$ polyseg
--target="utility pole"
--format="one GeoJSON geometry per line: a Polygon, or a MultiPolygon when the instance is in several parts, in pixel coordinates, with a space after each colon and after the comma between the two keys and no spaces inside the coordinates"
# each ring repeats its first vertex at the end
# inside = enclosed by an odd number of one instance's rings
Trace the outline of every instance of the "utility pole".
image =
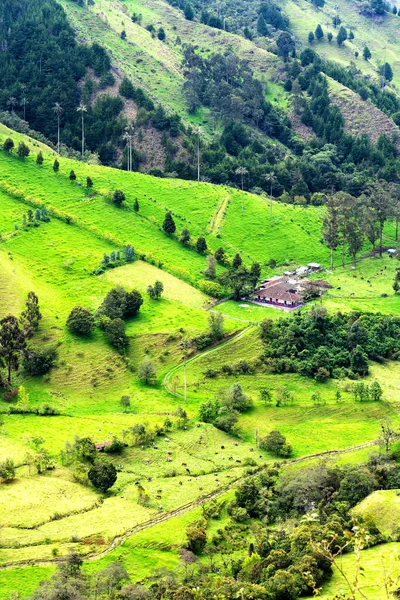
{"type": "Polygon", "coordinates": [[[82,161],[84,158],[85,138],[84,131],[84,113],[88,111],[86,105],[81,102],[78,108],[77,107],[77,112],[81,112],[82,126],[82,161]]]}
{"type": "Polygon", "coordinates": [[[272,220],[272,211],[273,207],[272,196],[272,189],[274,176],[272,173],[270,174],[265,175],[265,180],[270,183],[270,217],[272,220]]]}
{"type": "Polygon", "coordinates": [[[181,349],[182,347],[184,353],[183,357],[184,363],[184,401],[186,404],[187,400],[187,374],[186,370],[187,362],[187,357],[188,351],[191,345],[189,340],[188,339],[184,339],[181,343],[181,349]]]}
{"type": "Polygon", "coordinates": [[[198,127],[196,132],[197,134],[197,167],[198,183],[200,183],[200,141],[201,129],[202,128],[198,127]]]}

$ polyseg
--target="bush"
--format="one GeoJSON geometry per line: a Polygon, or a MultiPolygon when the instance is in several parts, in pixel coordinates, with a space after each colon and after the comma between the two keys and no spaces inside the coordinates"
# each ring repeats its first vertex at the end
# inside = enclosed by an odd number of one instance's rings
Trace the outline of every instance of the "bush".
{"type": "Polygon", "coordinates": [[[268,435],[260,439],[259,446],[262,449],[266,450],[271,453],[281,457],[286,458],[290,456],[292,452],[292,448],[288,443],[287,445],[286,439],[278,430],[274,430],[268,435]]]}
{"type": "Polygon", "coordinates": [[[13,480],[14,480],[16,474],[16,470],[15,465],[13,460],[9,458],[8,458],[1,462],[0,463],[0,479],[3,483],[7,483],[12,481],[13,480]]]}
{"type": "Polygon", "coordinates": [[[221,285],[213,281],[201,280],[199,284],[200,289],[206,294],[214,298],[219,298],[223,297],[224,293],[224,291],[221,285]]]}
{"type": "Polygon", "coordinates": [[[326,382],[329,378],[330,377],[330,373],[327,369],[323,367],[319,367],[315,375],[316,382],[317,381],[322,382],[326,382]]]}
{"type": "Polygon", "coordinates": [[[95,488],[105,493],[109,488],[113,486],[117,479],[117,472],[115,466],[111,463],[103,461],[96,460],[94,464],[88,473],[89,480],[95,488]]]}
{"type": "Polygon", "coordinates": [[[17,154],[21,159],[25,159],[30,154],[30,150],[28,146],[23,142],[20,142],[18,146],[17,154]]]}
{"type": "Polygon", "coordinates": [[[201,334],[193,339],[192,341],[195,346],[197,350],[202,350],[206,348],[211,345],[214,341],[214,339],[212,335],[208,333],[203,333],[205,334],[201,334]]]}
{"type": "Polygon", "coordinates": [[[231,516],[234,521],[238,522],[242,522],[248,519],[250,517],[249,516],[245,508],[239,507],[233,507],[231,511],[231,516]]]}
{"type": "Polygon", "coordinates": [[[52,366],[53,366],[57,356],[56,348],[51,348],[47,350],[38,350],[28,349],[23,356],[23,366],[25,371],[29,374],[35,376],[39,376],[48,373],[52,366]]]}
{"type": "Polygon", "coordinates": [[[14,141],[10,138],[6,138],[3,144],[3,150],[6,152],[10,152],[14,147],[14,141]]]}
{"type": "Polygon", "coordinates": [[[103,448],[105,453],[116,454],[120,454],[124,448],[124,446],[123,442],[116,437],[113,437],[111,444],[107,445],[103,448]]]}
{"type": "Polygon", "coordinates": [[[123,202],[124,202],[126,198],[124,192],[121,190],[116,189],[114,193],[112,199],[114,204],[118,206],[121,206],[123,202]]]}
{"type": "Polygon", "coordinates": [[[67,326],[71,333],[81,336],[89,336],[93,332],[95,325],[94,318],[92,314],[89,310],[84,308],[80,306],[75,306],[72,310],[68,317],[67,322],[67,326]]]}

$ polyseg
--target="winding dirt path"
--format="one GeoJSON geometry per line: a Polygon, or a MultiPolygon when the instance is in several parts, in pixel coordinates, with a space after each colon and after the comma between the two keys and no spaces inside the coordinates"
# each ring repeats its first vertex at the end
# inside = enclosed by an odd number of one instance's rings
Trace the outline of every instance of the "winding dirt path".
{"type": "MultiPolygon", "coordinates": [[[[247,327],[241,331],[236,335],[204,352],[202,352],[187,360],[186,362],[186,366],[195,362],[201,359],[206,356],[218,351],[223,347],[229,346],[234,343],[238,340],[247,335],[254,329],[253,325],[247,327]]],[[[184,398],[184,395],[178,392],[174,392],[170,387],[171,380],[174,375],[179,371],[183,369],[183,363],[181,363],[174,367],[169,371],[165,374],[162,384],[165,390],[176,397],[184,398]]],[[[187,394],[187,399],[191,398],[187,394]]]]}

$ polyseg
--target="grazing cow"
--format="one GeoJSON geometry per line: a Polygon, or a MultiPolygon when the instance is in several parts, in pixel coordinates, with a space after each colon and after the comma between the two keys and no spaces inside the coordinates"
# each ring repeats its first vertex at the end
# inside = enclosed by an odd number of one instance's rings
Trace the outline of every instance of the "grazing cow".
{"type": "Polygon", "coordinates": [[[225,449],[225,446],[221,445],[221,449],[225,449]]]}
{"type": "Polygon", "coordinates": [[[199,490],[202,491],[203,489],[203,487],[199,487],[199,490]]]}
{"type": "Polygon", "coordinates": [[[189,469],[190,468],[186,468],[186,472],[190,475],[191,473],[189,469]]]}
{"type": "Polygon", "coordinates": [[[183,486],[181,485],[183,485],[182,481],[179,481],[179,485],[183,486]]]}
{"type": "Polygon", "coordinates": [[[161,495],[157,494],[155,497],[157,500],[158,498],[158,500],[162,498],[161,495]]]}
{"type": "Polygon", "coordinates": [[[180,465],[185,467],[188,465],[186,464],[188,463],[184,462],[180,465]]]}
{"type": "Polygon", "coordinates": [[[160,489],[156,491],[158,492],[156,493],[161,494],[162,493],[162,489],[160,489]]]}

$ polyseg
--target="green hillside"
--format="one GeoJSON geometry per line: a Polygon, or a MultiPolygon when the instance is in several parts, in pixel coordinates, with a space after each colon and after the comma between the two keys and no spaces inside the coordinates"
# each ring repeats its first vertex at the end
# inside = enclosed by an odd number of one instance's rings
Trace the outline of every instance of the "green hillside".
{"type": "Polygon", "coordinates": [[[385,1],[262,0],[4,0],[0,7],[0,421],[0,600],[294,600],[318,596],[326,600],[379,600],[399,593],[400,572],[397,566],[400,410],[400,135],[400,18],[385,1]],[[287,272],[274,286],[282,307],[253,301],[255,290],[287,272]],[[310,263],[321,264],[300,281],[294,270],[310,263]],[[383,85],[379,70],[385,60],[394,74],[383,85]],[[345,27],[347,40],[337,44],[339,28],[345,27]]]}

